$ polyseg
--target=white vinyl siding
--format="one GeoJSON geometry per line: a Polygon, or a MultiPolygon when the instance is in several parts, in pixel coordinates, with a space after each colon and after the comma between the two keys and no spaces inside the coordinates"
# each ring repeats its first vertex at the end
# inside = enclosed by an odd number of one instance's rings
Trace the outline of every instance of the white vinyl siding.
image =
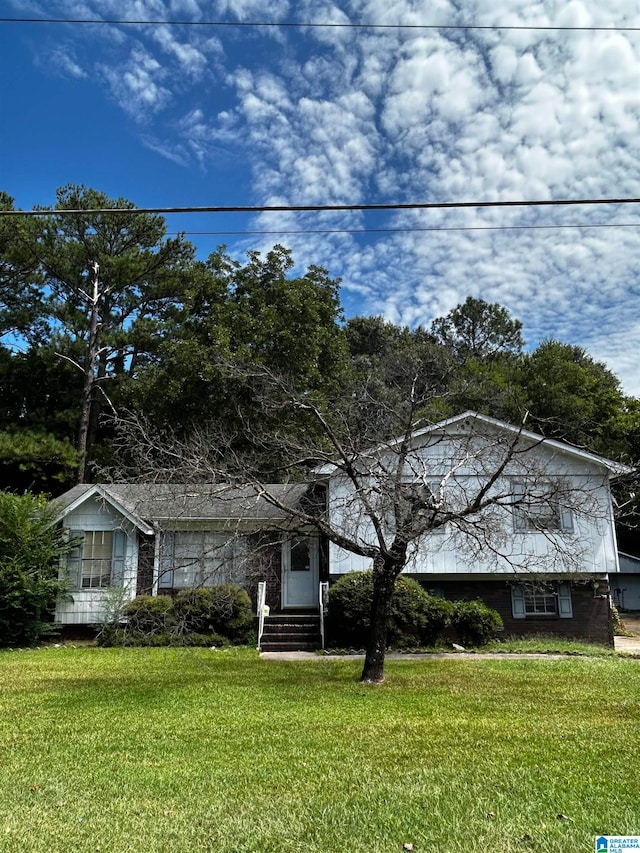
{"type": "Polygon", "coordinates": [[[109,589],[115,586],[121,587],[123,600],[135,597],[138,565],[138,538],[135,530],[129,526],[123,516],[101,499],[90,498],[66,517],[63,522],[69,536],[77,545],[61,567],[62,577],[68,578],[70,595],[57,601],[55,620],[66,625],[93,624],[98,623],[104,618],[109,589]],[[101,567],[98,563],[89,569],[90,558],[106,561],[101,567]],[[111,537],[112,546],[110,554],[106,540],[111,537]]]}

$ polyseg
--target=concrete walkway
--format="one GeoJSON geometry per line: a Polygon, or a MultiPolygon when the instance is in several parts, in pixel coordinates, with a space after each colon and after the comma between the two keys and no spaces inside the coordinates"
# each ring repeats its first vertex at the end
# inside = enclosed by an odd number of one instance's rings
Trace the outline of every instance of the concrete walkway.
{"type": "Polygon", "coordinates": [[[618,652],[626,654],[631,654],[640,655],[640,637],[621,637],[617,636],[614,638],[615,650],[618,652]]]}
{"type": "Polygon", "coordinates": [[[628,654],[640,654],[640,615],[635,612],[631,614],[621,614],[621,620],[625,630],[630,636],[616,636],[614,639],[616,651],[628,654]]]}

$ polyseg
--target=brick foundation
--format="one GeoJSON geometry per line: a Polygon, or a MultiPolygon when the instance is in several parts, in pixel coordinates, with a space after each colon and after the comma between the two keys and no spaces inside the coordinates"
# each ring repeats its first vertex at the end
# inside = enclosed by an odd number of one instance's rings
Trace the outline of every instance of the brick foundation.
{"type": "Polygon", "coordinates": [[[549,635],[613,646],[613,635],[609,609],[608,586],[605,580],[597,579],[598,587],[594,590],[591,581],[571,582],[572,618],[561,618],[557,616],[529,616],[525,618],[514,619],[512,614],[511,583],[503,580],[441,580],[426,576],[415,576],[427,590],[439,590],[448,600],[481,600],[500,614],[504,623],[504,635],[521,637],[540,635],[549,635]]]}

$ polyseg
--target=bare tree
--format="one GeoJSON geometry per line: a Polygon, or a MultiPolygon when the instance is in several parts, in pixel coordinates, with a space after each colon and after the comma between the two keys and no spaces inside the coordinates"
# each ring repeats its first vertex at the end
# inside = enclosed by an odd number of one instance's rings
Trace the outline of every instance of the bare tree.
{"type": "Polygon", "coordinates": [[[329,540],[337,553],[357,558],[361,566],[373,568],[371,629],[361,680],[375,683],[383,680],[388,625],[395,580],[405,568],[423,564],[430,554],[444,547],[484,566],[486,571],[509,570],[529,578],[543,577],[550,571],[568,573],[586,570],[590,535],[608,523],[608,474],[593,456],[592,474],[574,465],[556,442],[548,442],[521,426],[509,428],[489,418],[472,415],[435,424],[423,416],[428,398],[428,383],[416,381],[401,406],[371,398],[365,387],[328,407],[318,405],[306,395],[293,392],[281,379],[262,371],[259,384],[263,408],[282,413],[283,428],[262,432],[246,421],[243,449],[250,438],[252,451],[238,451],[233,437],[200,429],[187,442],[156,433],[137,418],[120,423],[121,450],[136,460],[138,477],[217,483],[229,500],[235,500],[239,486],[280,513],[282,530],[314,530],[329,540]],[[268,483],[311,483],[303,499],[292,501],[286,490],[268,483]],[[266,473],[257,460],[280,459],[278,465],[266,473]],[[296,412],[295,429],[288,429],[289,413],[296,412]]]}

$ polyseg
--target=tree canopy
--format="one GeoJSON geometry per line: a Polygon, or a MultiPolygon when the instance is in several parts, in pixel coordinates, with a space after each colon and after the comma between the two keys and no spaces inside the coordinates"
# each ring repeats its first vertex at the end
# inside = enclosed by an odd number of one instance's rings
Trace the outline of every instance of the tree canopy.
{"type": "MultiPolygon", "coordinates": [[[[275,463],[246,437],[258,425],[278,430],[285,411],[268,416],[256,405],[263,371],[276,375],[322,410],[335,413],[338,399],[351,426],[376,424],[382,434],[390,428],[383,413],[417,397],[422,401],[418,417],[435,419],[470,409],[517,422],[527,413],[535,429],[613,457],[635,458],[638,454],[637,401],[625,397],[615,376],[580,347],[549,340],[525,352],[521,322],[500,305],[471,297],[426,327],[401,327],[378,317],[343,317],[339,282],[320,266],[299,270],[290,251],[280,245],[265,253],[251,252],[242,260],[232,257],[223,246],[202,261],[183,237],[168,238],[164,218],[138,212],[133,202],[81,186],[67,185],[56,192],[55,213],[32,218],[16,216],[0,218],[0,364],[0,485],[15,489],[34,487],[56,493],[76,480],[98,476],[95,466],[113,462],[111,414],[129,412],[144,416],[158,430],[188,433],[207,424],[234,428],[237,450],[251,451],[257,464],[269,469],[275,463]],[[90,213],[118,207],[118,213],[90,213]]],[[[299,412],[287,411],[288,425],[304,431],[299,412]]],[[[13,198],[0,192],[0,208],[14,210],[13,198]]]]}

